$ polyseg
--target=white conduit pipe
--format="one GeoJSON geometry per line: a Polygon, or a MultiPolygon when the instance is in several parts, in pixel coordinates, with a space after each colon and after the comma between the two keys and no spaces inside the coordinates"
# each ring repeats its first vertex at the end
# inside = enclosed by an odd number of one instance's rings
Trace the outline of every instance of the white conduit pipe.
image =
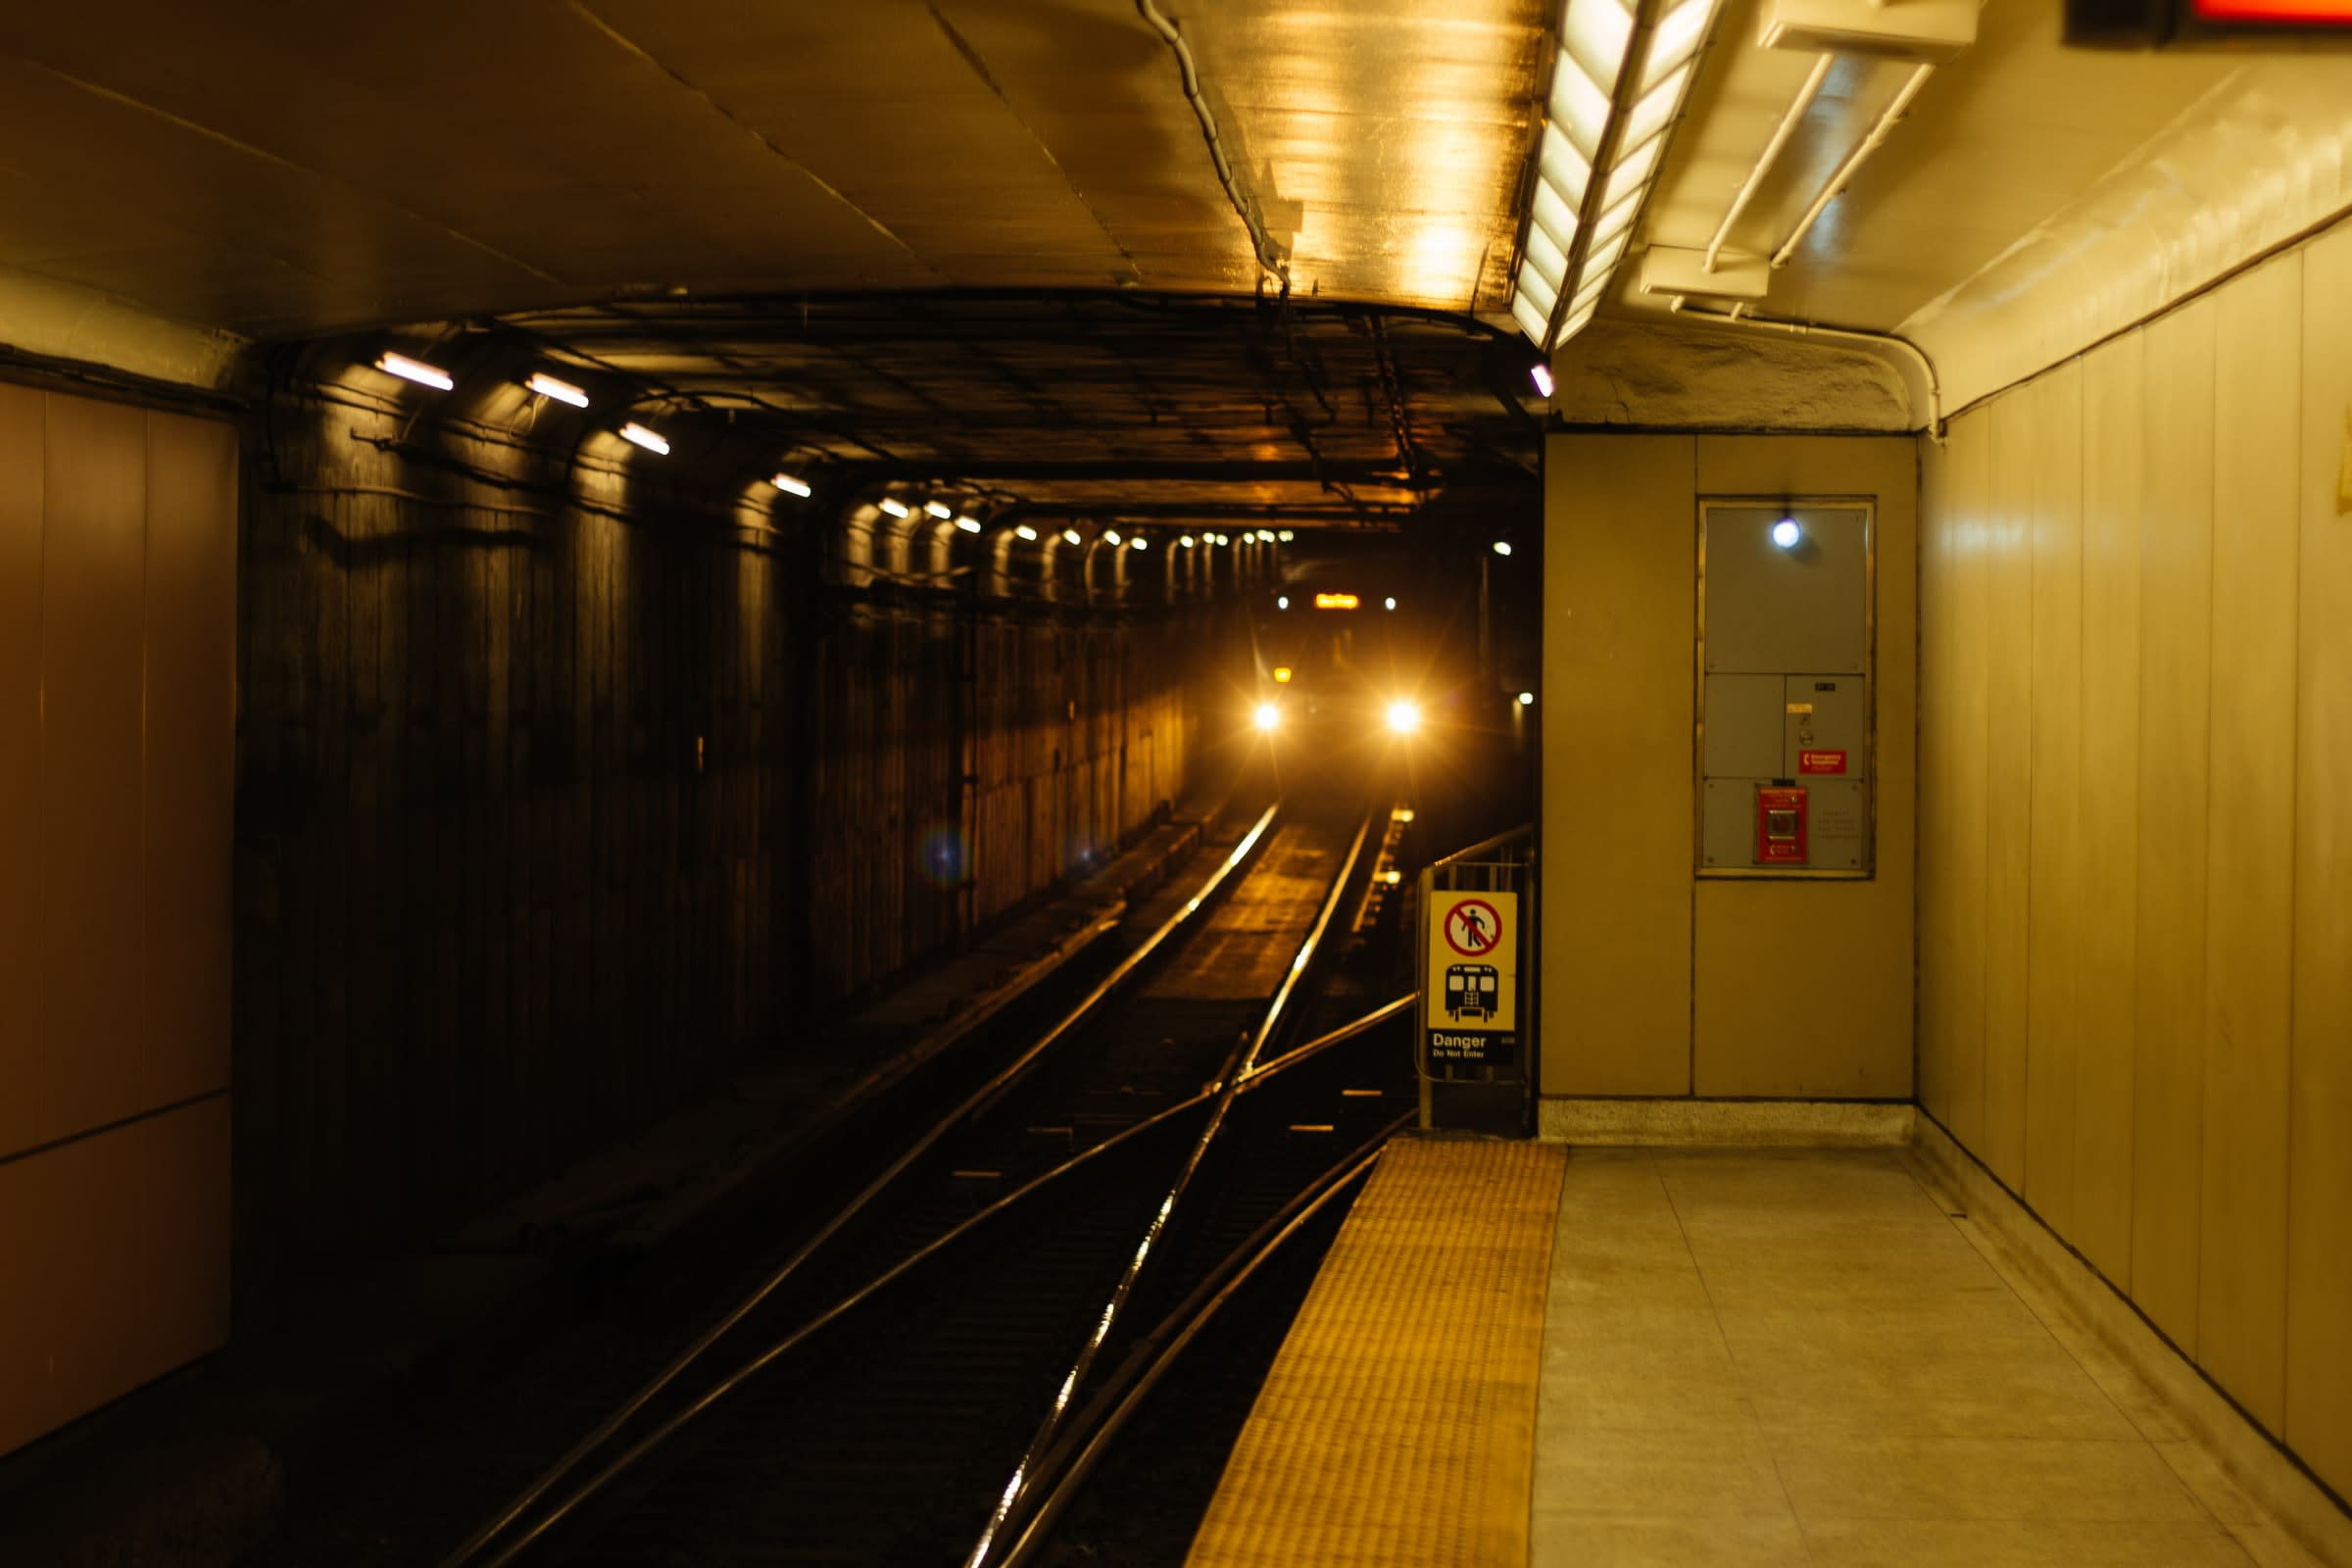
{"type": "Polygon", "coordinates": [[[1926,379],[1929,403],[1928,434],[1940,445],[1943,439],[1939,379],[1930,356],[1908,339],[1892,333],[1833,326],[1784,318],[1721,313],[1689,308],[1685,295],[1672,297],[1668,308],[1677,315],[1717,325],[1774,331],[1792,336],[1816,336],[1891,347],[1906,353],[1920,368],[1926,379]]]}
{"type": "Polygon", "coordinates": [[[1866,160],[1884,143],[1936,68],[1931,64],[1920,64],[1888,106],[1876,121],[1870,130],[1818,194],[1787,241],[1771,259],[1774,269],[1785,268],[1807,232],[1835,197],[1841,192],[1866,160]]]}
{"type": "Polygon", "coordinates": [[[1736,196],[1705,250],[1703,270],[1711,274],[1717,270],[1718,258],[1730,231],[1769,172],[1825,81],[1835,57],[1829,53],[1821,54],[1814,65],[1736,196]]]}
{"type": "Polygon", "coordinates": [[[1179,65],[1184,94],[1200,126],[1218,177],[1230,201],[1247,227],[1259,265],[1279,278],[1287,294],[1290,278],[1279,250],[1261,220],[1253,204],[1241,188],[1227,157],[1213,112],[1203,96],[1196,60],[1173,21],[1160,12],[1152,0],[1135,0],[1139,16],[1168,44],[1179,65]]]}

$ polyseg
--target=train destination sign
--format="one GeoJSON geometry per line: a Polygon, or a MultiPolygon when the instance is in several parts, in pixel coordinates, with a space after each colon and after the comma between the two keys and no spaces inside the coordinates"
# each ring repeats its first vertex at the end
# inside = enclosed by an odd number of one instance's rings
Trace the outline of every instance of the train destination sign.
{"type": "Polygon", "coordinates": [[[1428,909],[1423,1014],[1428,1060],[1478,1064],[1513,1062],[1517,1054],[1517,947],[1516,893],[1437,891],[1428,909]]]}

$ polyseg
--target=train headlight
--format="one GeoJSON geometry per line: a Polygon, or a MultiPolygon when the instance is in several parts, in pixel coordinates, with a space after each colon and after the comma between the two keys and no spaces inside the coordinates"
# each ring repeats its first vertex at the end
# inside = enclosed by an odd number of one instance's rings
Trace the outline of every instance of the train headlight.
{"type": "Polygon", "coordinates": [[[1270,733],[1278,726],[1280,715],[1279,709],[1273,703],[1261,703],[1256,706],[1254,712],[1254,721],[1258,731],[1270,733]]]}
{"type": "Polygon", "coordinates": [[[1422,711],[1418,704],[1409,700],[1399,699],[1390,703],[1387,710],[1387,721],[1392,732],[1398,735],[1409,735],[1418,731],[1422,721],[1422,711]]]}

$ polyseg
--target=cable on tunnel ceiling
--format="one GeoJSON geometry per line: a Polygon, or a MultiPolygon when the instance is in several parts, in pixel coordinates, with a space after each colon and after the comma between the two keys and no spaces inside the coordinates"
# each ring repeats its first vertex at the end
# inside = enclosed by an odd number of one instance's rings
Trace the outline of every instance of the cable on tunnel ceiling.
{"type": "Polygon", "coordinates": [[[1152,0],[1135,0],[1140,18],[1164,39],[1178,61],[1185,96],[1200,123],[1220,182],[1232,205],[1245,223],[1258,264],[1280,281],[1282,295],[1287,299],[1292,284],[1288,270],[1252,200],[1241,186],[1223,147],[1215,117],[1202,92],[1197,61],[1173,21],[1160,12],[1152,0]]]}

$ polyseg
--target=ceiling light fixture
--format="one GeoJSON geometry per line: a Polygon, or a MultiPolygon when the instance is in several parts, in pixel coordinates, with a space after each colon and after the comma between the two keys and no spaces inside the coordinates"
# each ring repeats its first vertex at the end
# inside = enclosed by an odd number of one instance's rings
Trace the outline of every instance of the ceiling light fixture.
{"type": "Polygon", "coordinates": [[[1191,535],[1187,534],[1180,537],[1179,543],[1183,548],[1191,549],[1196,547],[1196,539],[1191,535]]]}
{"type": "Polygon", "coordinates": [[[534,393],[578,408],[587,408],[590,400],[584,389],[543,372],[533,372],[525,383],[527,389],[534,393]]]}
{"type": "Polygon", "coordinates": [[[1016,526],[1015,533],[1018,538],[1026,542],[1036,542],[1040,536],[1032,526],[1025,524],[1016,526]]]}
{"type": "Polygon", "coordinates": [[[947,520],[955,514],[953,509],[945,504],[936,500],[924,502],[924,511],[928,515],[941,520],[947,520]]]}
{"type": "Polygon", "coordinates": [[[910,509],[904,504],[892,498],[886,497],[880,500],[878,504],[881,511],[894,517],[903,519],[910,516],[910,509]]]}
{"type": "Polygon", "coordinates": [[[658,455],[668,455],[671,449],[668,440],[657,432],[639,423],[632,421],[624,424],[618,432],[623,439],[658,455]]]}
{"type": "Polygon", "coordinates": [[[787,473],[779,472],[770,479],[773,486],[779,490],[803,498],[808,498],[812,493],[812,488],[806,481],[787,473]]]}
{"type": "Polygon", "coordinates": [[[1113,548],[1119,547],[1122,542],[1122,536],[1114,530],[1104,532],[1102,536],[1103,541],[1113,548]]]}
{"type": "Polygon", "coordinates": [[[384,352],[374,364],[374,369],[439,390],[447,391],[454,389],[454,380],[448,373],[438,368],[396,353],[384,352]]]}
{"type": "Polygon", "coordinates": [[[1493,542],[1491,547],[1494,554],[1503,557],[1510,557],[1514,550],[1507,540],[1497,540],[1493,542]]]}
{"type": "Polygon", "coordinates": [[[1132,538],[1128,541],[1130,549],[1138,551],[1146,550],[1148,546],[1148,540],[1140,535],[1132,538]]]}
{"type": "Polygon", "coordinates": [[[982,524],[976,519],[968,515],[958,515],[954,518],[955,525],[958,530],[971,534],[979,534],[982,530],[982,524]]]}
{"type": "Polygon", "coordinates": [[[1530,209],[1522,228],[1510,312],[1522,331],[1545,355],[1583,329],[1597,309],[1662,161],[1661,153],[1695,73],[1695,65],[1720,0],[1567,0],[1530,209]]]}
{"type": "Polygon", "coordinates": [[[1065,528],[1061,536],[1064,542],[1070,545],[1075,546],[1082,543],[1082,537],[1075,528],[1065,528]]]}
{"type": "Polygon", "coordinates": [[[1544,398],[1550,398],[1554,391],[1554,380],[1548,366],[1539,362],[1531,368],[1531,378],[1540,395],[1544,398]]]}
{"type": "Polygon", "coordinates": [[[1278,536],[1279,542],[1288,543],[1295,541],[1295,531],[1288,529],[1279,530],[1278,536]]]}

